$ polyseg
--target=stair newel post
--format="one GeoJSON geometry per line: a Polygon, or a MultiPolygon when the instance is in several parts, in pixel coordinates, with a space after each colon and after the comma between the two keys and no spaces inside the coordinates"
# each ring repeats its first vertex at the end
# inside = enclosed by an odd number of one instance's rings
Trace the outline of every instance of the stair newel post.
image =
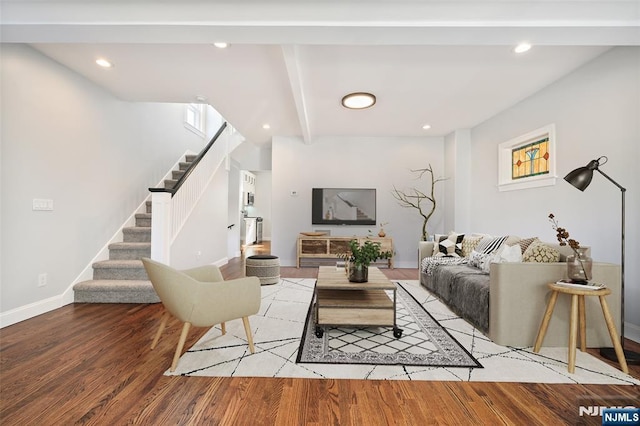
{"type": "Polygon", "coordinates": [[[171,223],[171,192],[152,192],[152,199],[151,242],[151,258],[156,261],[169,264],[170,258],[171,234],[172,230],[171,223]]]}

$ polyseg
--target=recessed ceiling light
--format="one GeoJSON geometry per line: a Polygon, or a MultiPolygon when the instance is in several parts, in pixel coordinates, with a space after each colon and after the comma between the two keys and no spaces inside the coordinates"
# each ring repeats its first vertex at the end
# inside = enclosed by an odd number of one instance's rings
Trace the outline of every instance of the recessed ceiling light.
{"type": "Polygon", "coordinates": [[[343,97],[341,102],[344,107],[351,109],[363,109],[368,108],[372,106],[376,103],[376,98],[373,94],[362,92],[354,92],[356,93],[351,93],[343,97]]]}
{"type": "Polygon", "coordinates": [[[427,130],[431,128],[431,125],[427,124],[426,124],[421,127],[425,130],[427,130]]]}
{"type": "Polygon", "coordinates": [[[113,67],[113,64],[107,60],[103,58],[100,58],[95,61],[97,65],[98,65],[104,68],[109,68],[113,67]]]}
{"type": "Polygon", "coordinates": [[[266,130],[270,129],[271,128],[269,124],[268,123],[264,123],[266,124],[263,124],[262,128],[266,130]]]}
{"type": "Polygon", "coordinates": [[[224,49],[228,47],[228,43],[224,42],[217,42],[213,43],[215,47],[222,49],[224,49]]]}
{"type": "Polygon", "coordinates": [[[522,42],[515,47],[514,50],[515,53],[522,53],[526,52],[531,49],[532,45],[526,42],[522,42]]]}

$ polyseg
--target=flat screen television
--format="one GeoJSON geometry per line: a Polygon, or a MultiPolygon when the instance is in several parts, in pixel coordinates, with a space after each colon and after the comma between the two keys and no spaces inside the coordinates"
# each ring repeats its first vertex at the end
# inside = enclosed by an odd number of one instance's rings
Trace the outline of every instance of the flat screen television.
{"type": "Polygon", "coordinates": [[[312,224],[317,225],[376,225],[376,189],[354,188],[312,188],[312,224]]]}

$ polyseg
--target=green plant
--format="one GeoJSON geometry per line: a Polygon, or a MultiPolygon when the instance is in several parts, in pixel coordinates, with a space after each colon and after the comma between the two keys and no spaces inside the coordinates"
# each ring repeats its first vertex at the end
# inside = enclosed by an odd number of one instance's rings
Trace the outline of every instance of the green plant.
{"type": "Polygon", "coordinates": [[[356,239],[349,241],[349,252],[340,254],[339,257],[357,266],[369,266],[371,262],[374,262],[379,259],[389,259],[393,256],[391,251],[381,251],[381,243],[366,240],[360,245],[356,239]]]}

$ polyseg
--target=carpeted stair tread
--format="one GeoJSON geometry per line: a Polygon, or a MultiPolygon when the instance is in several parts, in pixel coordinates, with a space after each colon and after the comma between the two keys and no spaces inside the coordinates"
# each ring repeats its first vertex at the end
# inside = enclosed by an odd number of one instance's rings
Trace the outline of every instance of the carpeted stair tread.
{"type": "Polygon", "coordinates": [[[172,171],[172,179],[177,180],[181,178],[185,173],[185,171],[183,170],[177,170],[172,171]]]}
{"type": "Polygon", "coordinates": [[[135,249],[145,247],[150,247],[152,243],[148,242],[117,242],[109,245],[109,249],[125,249],[123,248],[135,249]]]}
{"type": "Polygon", "coordinates": [[[119,242],[117,243],[113,243],[108,246],[109,250],[109,260],[138,260],[144,257],[150,257],[151,249],[151,242],[119,242]]]}
{"type": "Polygon", "coordinates": [[[122,268],[145,268],[141,260],[107,260],[103,261],[96,262],[92,265],[94,269],[109,268],[115,268],[113,267],[122,268]]]}
{"type": "Polygon", "coordinates": [[[146,280],[88,280],[77,284],[73,287],[74,291],[74,301],[77,303],[158,303],[160,300],[150,281],[146,280]]]}
{"type": "Polygon", "coordinates": [[[142,227],[136,226],[134,227],[127,227],[123,228],[123,232],[140,233],[144,233],[151,232],[151,227],[142,227]]]}
{"type": "Polygon", "coordinates": [[[123,229],[123,236],[125,242],[151,242],[151,226],[147,227],[128,227],[123,229]]]}
{"type": "Polygon", "coordinates": [[[147,280],[148,278],[141,260],[106,260],[104,261],[100,261],[93,264],[93,278],[97,280],[107,280],[111,279],[116,280],[147,280]]]}
{"type": "Polygon", "coordinates": [[[135,216],[136,223],[136,227],[151,227],[151,221],[152,217],[151,213],[137,213],[135,216]]]}

